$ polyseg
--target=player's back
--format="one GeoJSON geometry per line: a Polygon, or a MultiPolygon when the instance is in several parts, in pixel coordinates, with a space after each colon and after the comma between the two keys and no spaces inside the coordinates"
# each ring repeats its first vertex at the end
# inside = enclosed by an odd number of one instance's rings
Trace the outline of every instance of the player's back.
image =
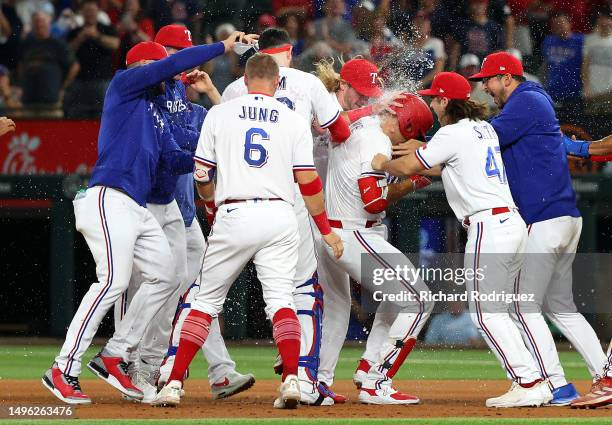
{"type": "MultiPolygon", "coordinates": [[[[476,213],[483,210],[499,207],[515,207],[509,188],[501,155],[498,137],[491,125],[485,121],[473,121],[466,118],[456,123],[441,128],[431,141],[436,143],[439,138],[451,145],[454,153],[443,169],[442,176],[447,197],[451,207],[459,219],[476,213]]],[[[427,155],[428,145],[423,152],[421,156],[427,155]]]]}
{"type": "MultiPolygon", "coordinates": [[[[309,122],[315,117],[323,128],[335,121],[340,112],[336,102],[333,102],[321,81],[315,76],[306,72],[292,68],[286,67],[280,67],[279,72],[280,80],[274,98],[299,114],[309,122]]],[[[247,93],[247,88],[244,82],[244,76],[232,83],[223,91],[222,102],[224,102],[234,99],[247,93]]]]}
{"type": "Polygon", "coordinates": [[[352,219],[377,220],[384,217],[384,212],[380,214],[372,214],[365,211],[358,184],[359,178],[367,176],[386,177],[384,173],[372,171],[371,162],[377,152],[391,157],[391,143],[388,137],[381,131],[379,117],[365,117],[350,125],[351,135],[343,144],[333,144],[330,150],[325,191],[328,216],[333,219],[352,219]]]}
{"type": "Polygon", "coordinates": [[[258,94],[248,94],[212,108],[207,115],[200,140],[200,145],[196,154],[196,160],[206,164],[216,162],[216,173],[217,179],[215,200],[218,205],[228,199],[280,198],[293,204],[295,196],[293,171],[301,169],[315,170],[312,159],[312,141],[308,124],[300,116],[269,96],[258,94]],[[210,152],[211,145],[214,152],[210,152]]]}

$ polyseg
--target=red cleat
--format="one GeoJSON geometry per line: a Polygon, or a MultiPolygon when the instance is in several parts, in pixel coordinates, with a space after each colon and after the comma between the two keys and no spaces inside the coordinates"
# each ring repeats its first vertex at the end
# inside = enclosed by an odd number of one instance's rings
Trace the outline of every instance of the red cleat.
{"type": "Polygon", "coordinates": [[[569,405],[573,408],[596,408],[612,404],[612,378],[606,377],[597,380],[592,386],[590,392],[574,401],[569,405]]]}
{"type": "Polygon", "coordinates": [[[143,392],[134,385],[131,380],[128,373],[128,365],[121,357],[112,357],[104,356],[99,352],[88,364],[88,368],[97,376],[102,379],[127,396],[140,400],[142,400],[144,396],[143,392]]]}
{"type": "Polygon", "coordinates": [[[64,374],[55,362],[52,367],[44,373],[42,380],[43,385],[53,393],[58,398],[64,402],[70,404],[91,404],[91,399],[86,394],[82,393],[80,386],[78,377],[74,377],[64,374]]]}

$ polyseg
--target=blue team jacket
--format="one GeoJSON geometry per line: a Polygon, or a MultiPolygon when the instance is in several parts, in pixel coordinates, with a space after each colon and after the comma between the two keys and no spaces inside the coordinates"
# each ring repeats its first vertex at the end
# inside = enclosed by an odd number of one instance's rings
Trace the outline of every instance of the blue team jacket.
{"type": "MultiPolygon", "coordinates": [[[[183,218],[186,227],[190,227],[195,217],[196,211],[194,199],[194,181],[192,172],[179,176],[175,189],[175,197],[183,218]]],[[[198,138],[207,112],[205,108],[199,105],[191,104],[192,109],[187,116],[190,120],[191,125],[197,128],[198,138]]]]}
{"type": "Polygon", "coordinates": [[[566,154],[562,142],[560,129],[551,98],[539,84],[531,82],[524,82],[514,91],[501,111],[491,122],[498,135],[501,148],[501,152],[512,196],[525,222],[530,224],[562,216],[580,217],[569,171],[566,154]]]}
{"type": "Polygon", "coordinates": [[[160,157],[165,167],[185,173],[188,167],[187,155],[177,146],[170,134],[167,121],[148,93],[150,88],[185,70],[195,67],[225,52],[223,42],[184,49],[166,58],[143,66],[117,72],[111,81],[105,97],[98,142],[98,157],[88,186],[104,185],[122,190],[140,205],[145,206],[147,198],[156,179],[160,157]]]}
{"type": "MultiPolygon", "coordinates": [[[[192,157],[195,151],[199,137],[199,130],[192,122],[191,114],[193,109],[186,97],[185,88],[182,82],[171,79],[165,82],[165,93],[155,98],[154,102],[163,113],[168,122],[170,131],[173,135],[179,147],[192,157]]],[[[157,178],[147,199],[147,203],[160,204],[167,204],[175,199],[175,191],[179,174],[183,174],[185,170],[179,173],[175,170],[163,166],[163,164],[158,167],[157,178]]],[[[186,170],[190,175],[193,170],[193,166],[190,169],[186,170]]]]}

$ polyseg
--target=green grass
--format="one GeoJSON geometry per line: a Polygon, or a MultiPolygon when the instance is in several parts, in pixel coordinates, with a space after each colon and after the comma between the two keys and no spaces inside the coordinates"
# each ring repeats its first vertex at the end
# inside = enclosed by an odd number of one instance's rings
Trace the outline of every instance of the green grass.
{"type": "MultiPolygon", "coordinates": [[[[422,349],[416,348],[408,359],[406,364],[396,377],[400,379],[443,379],[447,380],[466,379],[478,379],[485,380],[505,378],[504,373],[496,359],[491,353],[485,350],[476,350],[422,349]]],[[[0,350],[0,379],[39,379],[52,362],[60,347],[56,346],[13,346],[1,345],[0,350]]],[[[272,364],[276,356],[276,350],[272,343],[261,343],[261,346],[237,346],[229,348],[230,354],[237,364],[237,369],[242,372],[253,372],[258,379],[277,379],[272,370],[272,364]]],[[[560,357],[568,380],[590,379],[586,366],[578,354],[574,352],[561,352],[560,357]]],[[[336,372],[337,379],[350,379],[363,350],[359,347],[347,347],[342,351],[336,372]]],[[[206,363],[199,354],[190,369],[190,377],[195,378],[206,378],[206,363]]],[[[84,357],[85,362],[95,355],[99,348],[91,348],[84,357]]],[[[84,379],[95,377],[84,367],[82,377],[84,379]]]]}
{"type": "MultiPolygon", "coordinates": [[[[310,425],[314,424],[319,425],[381,425],[404,424],[433,425],[449,425],[453,424],[462,425],[533,425],[574,424],[578,425],[587,424],[612,424],[612,418],[564,418],[542,419],[470,418],[436,418],[428,419],[422,418],[408,419],[404,418],[392,419],[327,419],[317,418],[315,422],[311,419],[292,419],[288,418],[270,419],[260,419],[189,419],[179,420],[175,419],[171,421],[166,420],[112,420],[113,425],[166,425],[170,422],[174,425],[196,425],[200,424],[211,425],[261,425],[265,424],[276,425],[310,425]]],[[[53,420],[53,425],[100,425],[107,424],[109,420],[53,420]]],[[[17,424],[24,425],[40,425],[42,420],[10,420],[6,421],[0,420],[0,425],[13,425],[17,424]]]]}

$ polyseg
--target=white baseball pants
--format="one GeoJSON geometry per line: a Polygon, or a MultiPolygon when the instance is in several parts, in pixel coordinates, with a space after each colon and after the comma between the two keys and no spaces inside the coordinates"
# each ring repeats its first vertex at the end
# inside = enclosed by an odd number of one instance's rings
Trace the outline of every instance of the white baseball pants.
{"type": "Polygon", "coordinates": [[[222,309],[229,289],[248,261],[252,259],[262,286],[267,316],[271,321],[276,312],[283,308],[289,308],[295,311],[293,296],[295,269],[298,257],[297,252],[299,238],[297,228],[297,222],[292,206],[284,201],[251,201],[227,204],[218,209],[214,225],[209,238],[199,278],[200,287],[191,308],[216,317],[222,309]]]}
{"type": "MultiPolygon", "coordinates": [[[[514,283],[523,262],[523,255],[527,241],[527,230],[524,222],[517,212],[510,212],[494,215],[489,209],[471,216],[464,259],[464,268],[474,270],[475,278],[467,281],[468,294],[475,292],[485,295],[506,293],[512,295],[514,283]],[[479,268],[485,274],[483,279],[476,278],[476,272],[479,268]]],[[[537,368],[521,337],[519,330],[510,317],[510,304],[504,301],[473,299],[470,295],[469,300],[470,315],[481,334],[506,371],[509,378],[520,384],[533,382],[541,377],[537,368]]]]}
{"type": "Polygon", "coordinates": [[[172,275],[173,259],[170,248],[162,230],[150,211],[139,205],[123,192],[107,187],[98,186],[87,189],[84,196],[74,200],[76,227],[84,236],[96,263],[97,282],[93,283],[83,298],[67,332],[66,339],[56,360],[61,370],[74,377],[80,375],[82,357],[96,333],[102,319],[129,285],[133,264],[140,269],[143,280],[140,288],[126,312],[125,320],[117,329],[106,347],[109,355],[121,357],[127,361],[129,352],[136,348],[146,330],[146,326],[176,288],[172,275]]]}
{"type": "Polygon", "coordinates": [[[380,225],[371,228],[356,227],[352,228],[334,229],[342,238],[344,245],[344,252],[341,258],[336,260],[327,248],[326,254],[320,258],[322,264],[320,280],[325,284],[326,307],[323,324],[323,337],[321,366],[319,370],[319,379],[331,385],[334,377],[334,370],[337,363],[339,352],[345,339],[350,311],[350,301],[349,278],[353,278],[372,293],[382,290],[387,294],[397,294],[403,292],[409,292],[416,295],[415,301],[383,301],[378,305],[373,327],[373,331],[368,338],[366,354],[374,364],[367,379],[373,381],[384,379],[384,375],[374,372],[389,369],[388,364],[392,364],[399,353],[397,349],[397,341],[405,341],[417,337],[432,311],[434,302],[422,298],[422,294],[430,291],[420,278],[415,282],[408,282],[402,279],[384,282],[384,286],[370,285],[362,276],[362,255],[369,255],[384,269],[406,266],[413,269],[413,265],[401,252],[386,241],[386,226],[380,225]],[[342,308],[336,308],[327,298],[329,290],[335,298],[346,297],[342,308]],[[390,264],[384,254],[393,254],[393,260],[401,259],[401,263],[390,264]],[[331,332],[327,333],[330,322],[334,322],[331,332]],[[343,329],[335,321],[336,317],[340,319],[343,329]],[[372,337],[376,344],[370,342],[372,337]]]}
{"type": "Polygon", "coordinates": [[[517,293],[534,294],[535,304],[515,303],[513,317],[522,335],[524,341],[536,362],[542,376],[550,379],[553,389],[567,384],[563,369],[560,363],[554,340],[542,314],[542,309],[552,323],[559,329],[583,357],[592,376],[602,376],[607,360],[600,343],[592,327],[578,311],[574,303],[572,288],[572,267],[582,228],[582,218],[565,216],[528,225],[528,239],[524,263],[514,288],[517,293]]]}

